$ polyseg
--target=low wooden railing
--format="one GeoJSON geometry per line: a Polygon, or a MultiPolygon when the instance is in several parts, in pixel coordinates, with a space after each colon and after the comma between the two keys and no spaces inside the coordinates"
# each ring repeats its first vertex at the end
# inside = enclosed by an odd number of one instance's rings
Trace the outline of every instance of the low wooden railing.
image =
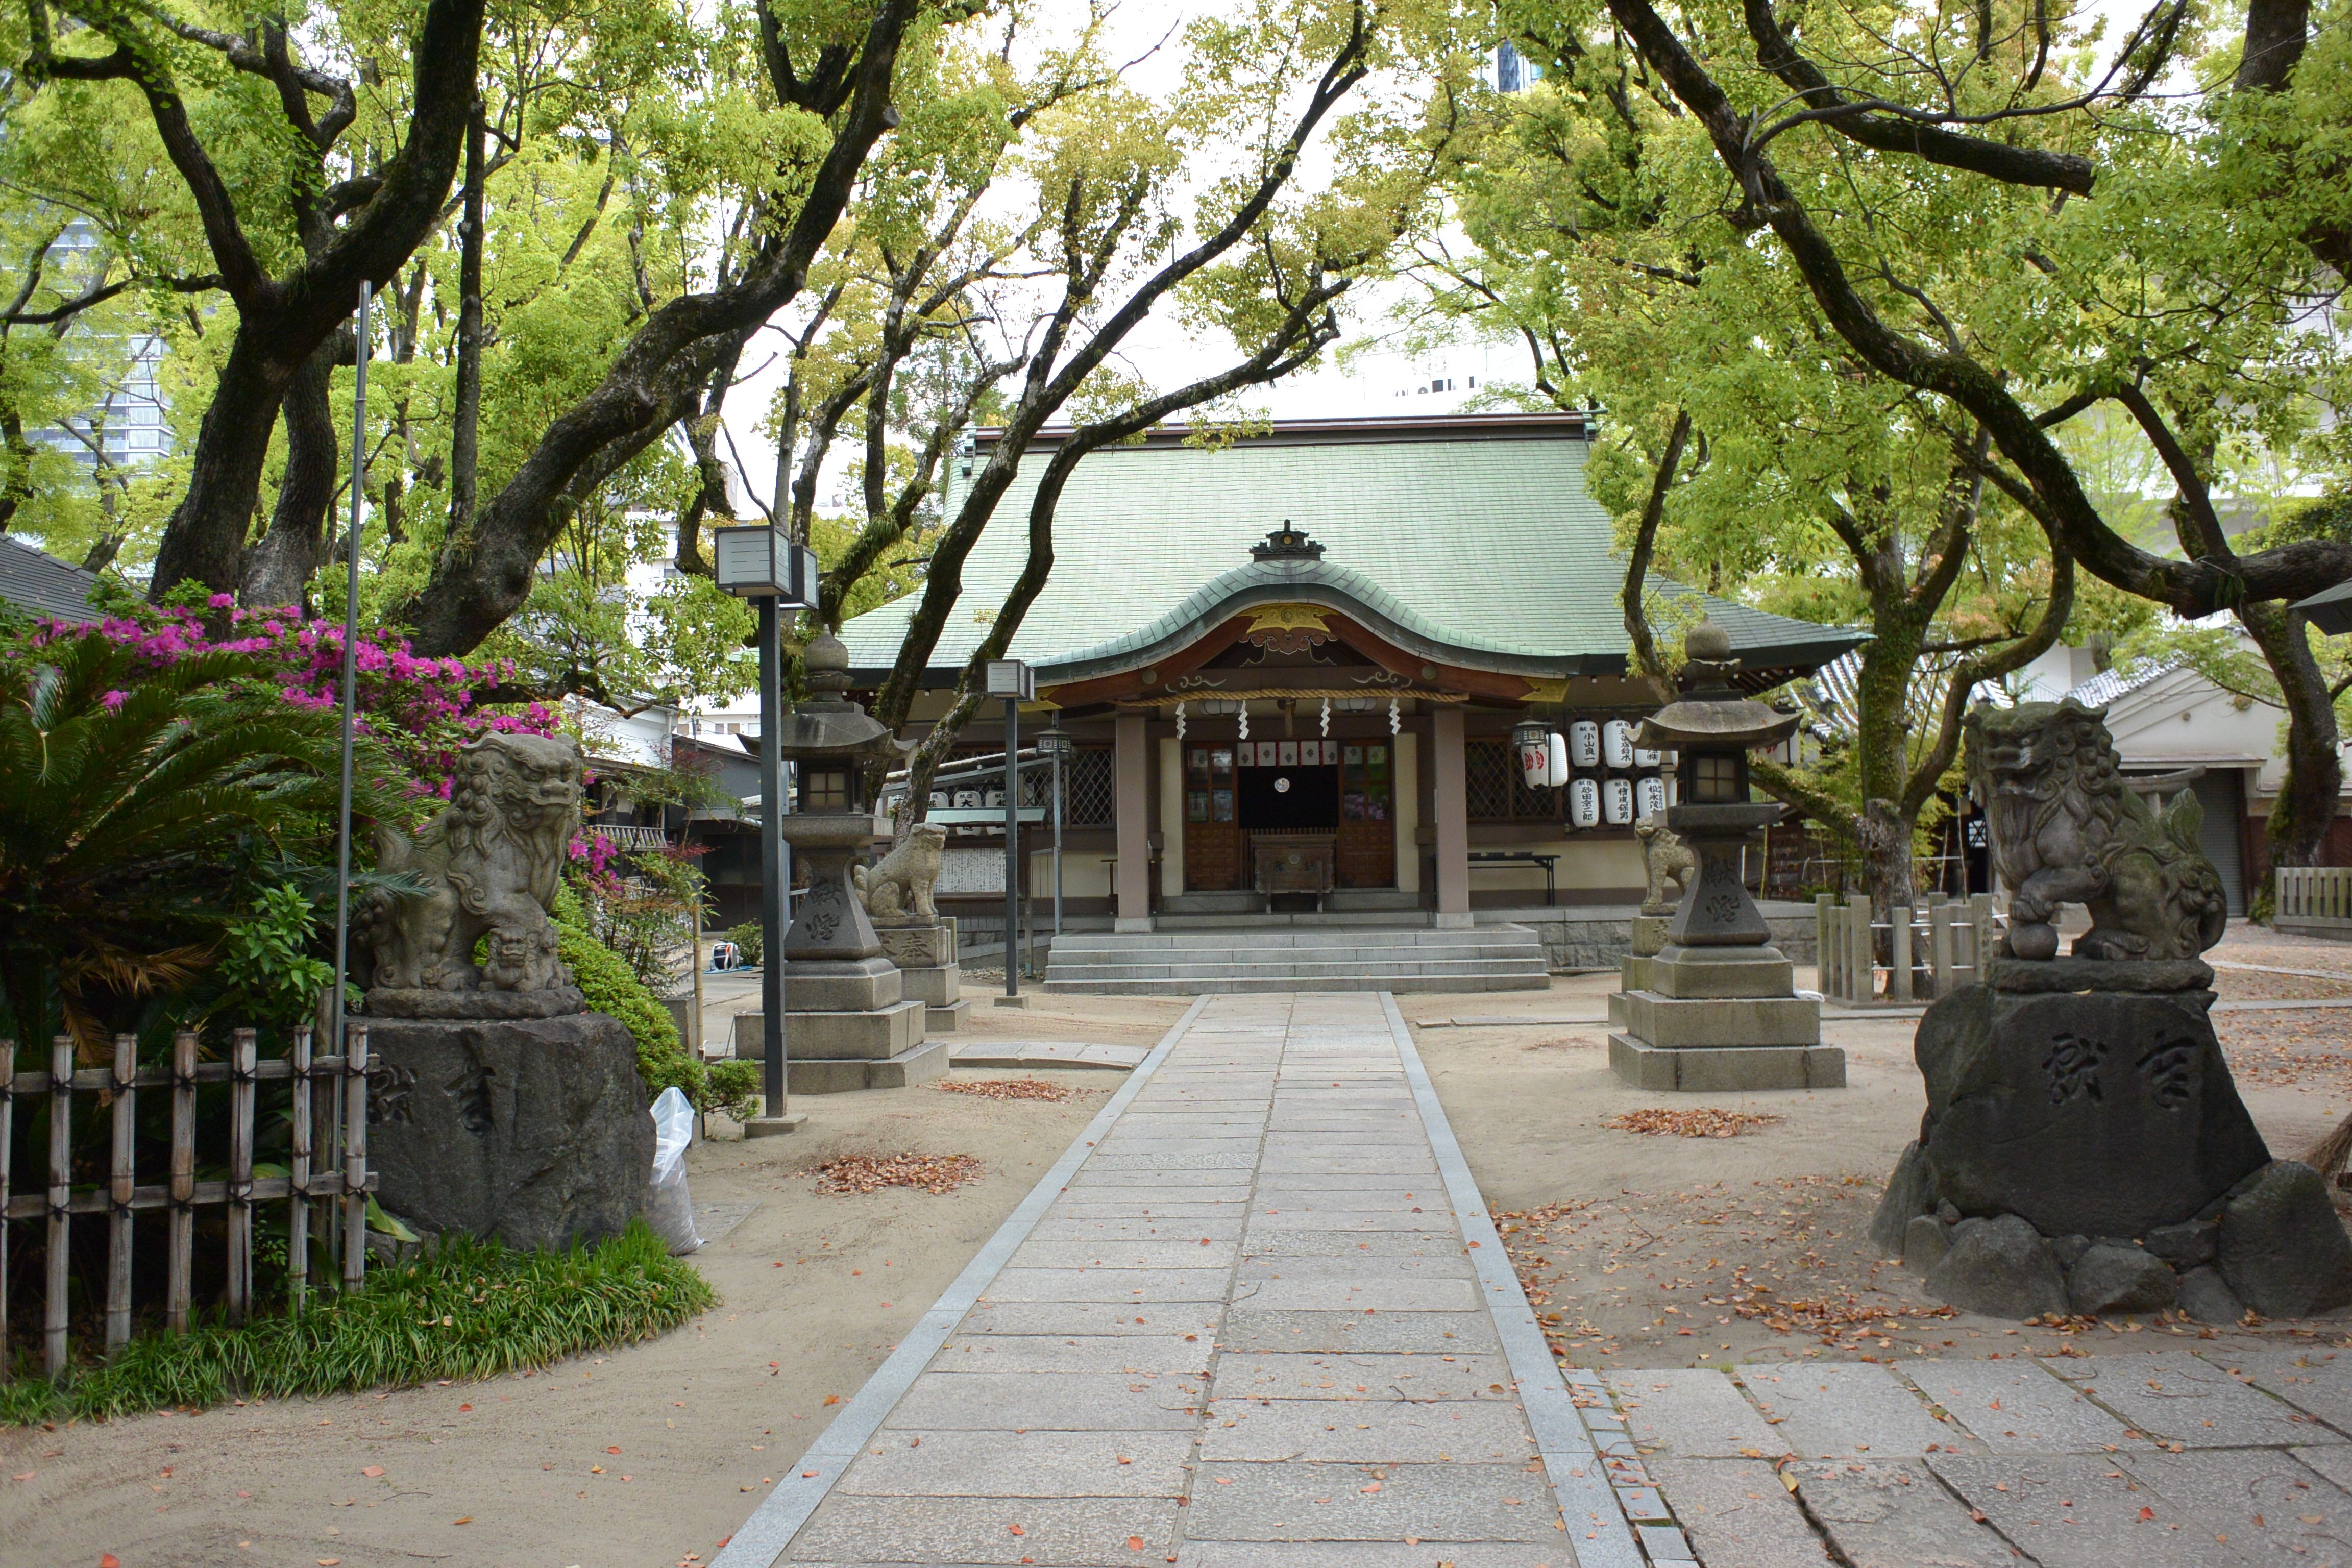
{"type": "MultiPolygon", "coordinates": [[[[311,1029],[296,1030],[290,1058],[257,1060],[256,1031],[235,1029],[226,1061],[198,1062],[195,1033],[176,1034],[169,1068],[138,1068],[134,1036],[117,1035],[111,1068],[76,1068],[73,1041],[63,1035],[53,1040],[49,1072],[16,1073],[14,1041],[0,1041],[0,1304],[8,1299],[8,1222],[40,1221],[47,1225],[44,1367],[53,1380],[68,1365],[68,1291],[71,1234],[76,1216],[105,1215],[110,1232],[104,1333],[110,1352],[131,1338],[132,1268],[139,1211],[167,1211],[165,1320],[173,1332],[186,1331],[192,1305],[195,1209],[226,1207],[226,1316],[232,1324],[246,1321],[252,1310],[255,1205],[283,1199],[289,1202],[288,1269],[290,1308],[299,1312],[311,1286],[310,1223],[313,1204],[326,1207],[321,1237],[331,1257],[340,1251],[342,1287],[355,1289],[364,1279],[367,1192],[374,1185],[366,1159],[368,1055],[366,1026],[354,1023],[349,1055],[313,1056],[311,1029]],[[107,1184],[76,1188],[72,1177],[73,1099],[90,1092],[110,1097],[111,1143],[107,1184]],[[254,1134],[258,1083],[292,1079],[289,1174],[254,1176],[254,1134]],[[44,1191],[12,1195],[9,1178],[16,1106],[47,1100],[49,1181],[44,1191]],[[169,1089],[172,1097],[168,1182],[142,1185],[137,1181],[136,1107],[140,1090],[169,1089]],[[228,1170],[225,1180],[195,1180],[197,1088],[220,1082],[229,1085],[228,1170]]],[[[0,1380],[10,1365],[5,1312],[0,1312],[0,1380]]]]}
{"type": "Polygon", "coordinates": [[[1943,996],[1980,978],[1996,937],[1991,895],[1977,894],[1961,902],[1931,892],[1920,907],[1896,906],[1886,921],[1873,922],[1868,897],[1857,894],[1842,906],[1831,894],[1816,895],[1819,986],[1824,998],[1853,1005],[1905,1004],[1943,996]],[[1879,934],[1886,933],[1887,962],[1879,962],[1879,934]]]}
{"type": "Polygon", "coordinates": [[[2352,934],[2352,867],[2282,867],[2274,868],[2274,924],[2279,930],[2300,931],[2316,934],[2352,934]]]}

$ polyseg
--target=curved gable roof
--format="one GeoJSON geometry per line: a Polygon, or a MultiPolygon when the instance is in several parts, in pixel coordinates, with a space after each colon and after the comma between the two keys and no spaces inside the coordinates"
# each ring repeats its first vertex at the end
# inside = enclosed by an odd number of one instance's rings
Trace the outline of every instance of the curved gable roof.
{"type": "MultiPolygon", "coordinates": [[[[1565,416],[1475,416],[1457,419],[1277,423],[1266,436],[1213,449],[1183,446],[1180,430],[1089,455],[1070,476],[1056,513],[1054,571],[1009,648],[1058,683],[1142,664],[1242,608],[1291,600],[1342,611],[1399,645],[1444,662],[1542,677],[1622,674],[1626,650],[1611,521],[1585,489],[1582,420],[1565,416]],[[1249,560],[1249,549],[1285,520],[1326,547],[1322,560],[1249,560]]],[[[1044,437],[1029,453],[962,570],[964,592],[931,658],[933,679],[943,683],[971,655],[1026,558],[1025,516],[1052,446],[1044,437]]],[[[1752,667],[1810,668],[1863,640],[1856,633],[1769,615],[1710,597],[1706,605],[1752,667]]],[[[894,662],[919,592],[853,619],[842,629],[856,671],[877,676],[894,662]]],[[[1691,590],[1660,582],[1670,596],[1691,590]]]]}

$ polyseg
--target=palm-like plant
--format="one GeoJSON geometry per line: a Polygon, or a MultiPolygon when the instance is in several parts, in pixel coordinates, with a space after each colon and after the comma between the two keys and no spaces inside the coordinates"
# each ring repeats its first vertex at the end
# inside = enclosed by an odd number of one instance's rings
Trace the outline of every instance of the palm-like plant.
{"type": "MultiPolygon", "coordinates": [[[[37,1040],[62,1028],[90,1055],[100,1050],[106,1030],[142,1000],[181,988],[212,961],[226,923],[251,903],[250,868],[264,861],[317,863],[331,845],[339,787],[340,729],[334,711],[289,700],[271,680],[272,669],[247,653],[208,649],[173,657],[86,631],[26,643],[0,656],[0,1021],[20,1039],[37,1040]]],[[[356,773],[356,813],[399,816],[404,808],[380,751],[364,744],[356,773]]]]}

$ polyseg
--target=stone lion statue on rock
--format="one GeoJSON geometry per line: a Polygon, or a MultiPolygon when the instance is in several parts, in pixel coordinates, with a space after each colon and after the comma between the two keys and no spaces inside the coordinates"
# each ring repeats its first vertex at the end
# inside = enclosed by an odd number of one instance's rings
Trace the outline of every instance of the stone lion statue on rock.
{"type": "Polygon", "coordinates": [[[2054,957],[2059,941],[2053,922],[2062,902],[2084,903],[2094,923],[2072,948],[2078,958],[2121,960],[2192,960],[2221,939],[2226,924],[2226,900],[2219,875],[2200,847],[2201,805],[2184,789],[2159,817],[2124,785],[2103,712],[2070,700],[2004,709],[1979,706],[1966,721],[1967,768],[1970,787],[1988,816],[1991,856],[2011,896],[2008,953],[2025,960],[2054,957]]]}
{"type": "Polygon", "coordinates": [[[1654,814],[1637,822],[1634,826],[1644,860],[1647,886],[1640,911],[1647,917],[1671,914],[1680,898],[1686,892],[1696,874],[1697,866],[1695,855],[1676,834],[1665,826],[1661,816],[1654,814]],[[1675,900],[1669,900],[1666,890],[1669,882],[1675,887],[1675,900]]]}
{"type": "Polygon", "coordinates": [[[393,996],[381,1007],[376,999],[383,993],[550,993],[571,988],[573,976],[556,957],[556,935],[548,915],[569,845],[581,822],[583,758],[575,740],[492,732],[467,746],[459,755],[449,805],[415,835],[381,824],[376,830],[380,869],[411,874],[432,889],[425,897],[403,900],[380,891],[371,897],[362,934],[374,956],[372,1009],[406,1012],[393,996]],[[487,967],[473,962],[478,943],[486,949],[487,967]]]}
{"type": "Polygon", "coordinates": [[[899,837],[891,851],[875,866],[853,868],[856,889],[871,920],[877,925],[927,925],[936,922],[935,889],[941,871],[941,854],[948,836],[944,827],[926,822],[911,825],[899,837]]]}

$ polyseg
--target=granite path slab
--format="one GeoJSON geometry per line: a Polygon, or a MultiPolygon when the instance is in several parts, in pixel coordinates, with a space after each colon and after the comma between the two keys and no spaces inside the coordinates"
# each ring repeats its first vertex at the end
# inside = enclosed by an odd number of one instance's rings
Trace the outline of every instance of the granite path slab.
{"type": "MultiPolygon", "coordinates": [[[[1206,996],[1192,1007],[880,1370],[718,1555],[713,1568],[893,1568],[901,1564],[1178,1564],[1194,1568],[1643,1568],[1682,1541],[1664,1521],[1630,1525],[1580,1407],[1607,1404],[1574,1396],[1550,1356],[1393,1001],[1381,993],[1206,996]]],[[[989,1047],[1004,1065],[1046,1065],[1034,1050],[989,1047]]]]}

